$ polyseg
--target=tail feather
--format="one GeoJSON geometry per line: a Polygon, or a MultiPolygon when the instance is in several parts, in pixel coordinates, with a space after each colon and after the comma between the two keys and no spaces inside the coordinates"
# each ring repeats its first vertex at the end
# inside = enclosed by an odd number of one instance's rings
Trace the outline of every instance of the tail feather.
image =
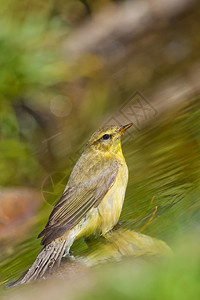
{"type": "MultiPolygon", "coordinates": [[[[16,281],[8,284],[7,287],[14,287],[22,284],[26,284],[35,280],[43,277],[49,273],[50,273],[51,269],[59,266],[64,253],[67,246],[67,240],[61,239],[61,238],[55,240],[43,248],[43,249],[38,256],[33,264],[27,272],[20,278],[16,281]]],[[[66,250],[69,250],[69,246],[68,249],[66,250]]]]}

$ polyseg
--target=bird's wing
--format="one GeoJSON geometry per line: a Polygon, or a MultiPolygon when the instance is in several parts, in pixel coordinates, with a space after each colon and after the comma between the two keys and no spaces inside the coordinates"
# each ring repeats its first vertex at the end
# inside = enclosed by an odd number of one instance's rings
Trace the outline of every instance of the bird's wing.
{"type": "Polygon", "coordinates": [[[66,189],[59,201],[58,201],[50,215],[48,222],[44,230],[40,233],[38,237],[44,236],[41,242],[42,245],[46,245],[55,239],[59,237],[79,223],[82,219],[92,207],[96,207],[101,201],[112,186],[115,180],[118,173],[118,165],[115,160],[115,162],[98,174],[87,181],[66,189]]]}

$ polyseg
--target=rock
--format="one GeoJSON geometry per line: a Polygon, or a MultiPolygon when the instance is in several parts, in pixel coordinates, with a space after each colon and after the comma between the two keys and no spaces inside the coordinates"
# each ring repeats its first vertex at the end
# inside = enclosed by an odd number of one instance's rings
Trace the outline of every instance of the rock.
{"type": "Polygon", "coordinates": [[[6,239],[16,238],[23,234],[33,222],[33,217],[41,201],[41,197],[38,191],[30,188],[17,187],[9,188],[0,187],[0,241],[4,241],[6,239]]]}

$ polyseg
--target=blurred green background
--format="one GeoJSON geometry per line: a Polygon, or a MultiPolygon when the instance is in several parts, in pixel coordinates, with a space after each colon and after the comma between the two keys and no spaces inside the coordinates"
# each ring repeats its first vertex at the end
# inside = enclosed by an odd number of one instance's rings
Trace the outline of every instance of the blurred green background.
{"type": "MultiPolygon", "coordinates": [[[[26,230],[19,228],[11,237],[6,231],[8,227],[3,214],[5,210],[0,210],[0,234],[4,235],[0,247],[0,281],[2,285],[0,292],[5,297],[15,297],[16,290],[8,291],[3,288],[3,284],[21,275],[31,264],[41,248],[36,237],[45,224],[53,204],[61,195],[74,164],[80,155],[87,140],[93,132],[104,124],[134,122],[135,127],[130,135],[126,135],[123,142],[123,150],[129,169],[129,182],[124,206],[120,221],[123,227],[163,240],[174,250],[174,257],[161,263],[146,264],[140,261],[131,260],[103,267],[97,271],[93,271],[96,285],[87,287],[84,295],[72,292],[71,298],[99,299],[199,299],[200,261],[199,249],[200,191],[200,87],[199,81],[200,69],[200,41],[199,28],[200,6],[197,1],[185,1],[177,0],[168,5],[168,1],[135,1],[88,1],[83,0],[57,1],[8,0],[0,2],[0,186],[2,191],[24,187],[38,191],[41,195],[37,209],[30,212],[32,222],[26,230]]],[[[73,245],[74,256],[87,255],[89,246],[81,240],[73,245]]],[[[46,288],[40,285],[38,289],[44,293],[46,288]]],[[[23,298],[23,289],[16,292],[23,298]]],[[[5,205],[1,194],[1,208],[5,205]]],[[[66,297],[63,289],[62,300],[66,297]]],[[[91,249],[99,246],[94,243],[91,249]]]]}

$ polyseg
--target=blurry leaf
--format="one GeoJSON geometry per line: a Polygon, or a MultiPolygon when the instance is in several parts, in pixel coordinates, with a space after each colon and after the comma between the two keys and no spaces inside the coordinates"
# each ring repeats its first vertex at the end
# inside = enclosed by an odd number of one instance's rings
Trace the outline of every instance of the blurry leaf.
{"type": "Polygon", "coordinates": [[[2,101],[2,103],[0,103],[0,137],[3,138],[3,137],[6,138],[19,137],[19,129],[17,120],[14,112],[11,106],[10,105],[5,103],[5,101],[2,101]]]}
{"type": "Polygon", "coordinates": [[[40,170],[41,170],[37,162],[31,155],[27,145],[19,141],[11,139],[6,139],[1,141],[0,142],[0,185],[10,185],[11,182],[13,186],[14,185],[23,183],[24,185],[28,185],[28,183],[37,178],[40,170]]]}

